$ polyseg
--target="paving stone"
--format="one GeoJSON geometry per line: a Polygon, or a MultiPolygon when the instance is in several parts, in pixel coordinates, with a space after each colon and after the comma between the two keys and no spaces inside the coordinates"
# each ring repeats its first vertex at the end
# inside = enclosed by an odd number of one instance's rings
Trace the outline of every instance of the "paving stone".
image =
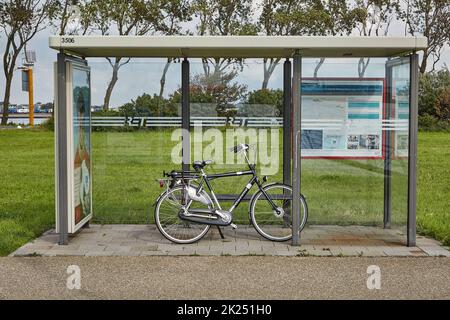
{"type": "Polygon", "coordinates": [[[412,255],[409,248],[405,247],[390,247],[383,250],[388,256],[412,256],[412,255]]]}
{"type": "Polygon", "coordinates": [[[262,246],[260,244],[256,244],[250,243],[248,247],[248,250],[252,252],[259,252],[263,251],[262,246]]]}
{"type": "Polygon", "coordinates": [[[332,256],[332,253],[330,251],[326,250],[319,250],[316,249],[312,250],[308,250],[308,252],[307,253],[312,256],[332,256]]]}
{"type": "Polygon", "coordinates": [[[182,250],[180,251],[174,251],[168,252],[168,255],[171,256],[192,256],[196,255],[196,254],[195,250],[182,250]]]}
{"type": "Polygon", "coordinates": [[[70,244],[70,243],[67,245],[57,245],[59,244],[54,245],[50,248],[47,250],[57,251],[55,252],[62,251],[66,251],[71,250],[75,251],[79,249],[80,246],[76,244],[70,244]]]}
{"type": "Polygon", "coordinates": [[[113,251],[113,252],[111,256],[140,256],[142,252],[136,251],[113,251]]]}
{"type": "Polygon", "coordinates": [[[440,244],[437,240],[425,238],[421,238],[423,239],[417,239],[416,243],[418,247],[423,246],[440,246],[440,244]]]}
{"type": "Polygon", "coordinates": [[[48,243],[46,244],[28,244],[22,247],[20,247],[26,250],[34,250],[32,251],[41,250],[49,250],[55,247],[55,245],[53,244],[48,243]]]}
{"type": "Polygon", "coordinates": [[[372,257],[387,256],[387,254],[385,251],[385,250],[377,248],[367,248],[366,250],[362,251],[362,256],[367,257],[372,257]]]}
{"type": "Polygon", "coordinates": [[[90,251],[86,252],[85,256],[113,256],[114,252],[112,251],[108,251],[102,250],[104,251],[90,251]]]}
{"type": "Polygon", "coordinates": [[[19,249],[12,253],[10,256],[14,256],[18,257],[23,256],[38,256],[42,255],[45,256],[48,251],[49,250],[37,249],[25,249],[19,248],[19,249]]]}
{"type": "Polygon", "coordinates": [[[140,253],[140,256],[167,256],[168,254],[167,252],[155,251],[144,251],[140,253]]]}
{"type": "Polygon", "coordinates": [[[442,247],[434,246],[420,246],[419,248],[421,249],[427,254],[431,256],[441,256],[450,257],[450,251],[449,251],[442,247]]]}
{"type": "Polygon", "coordinates": [[[234,252],[238,252],[233,248],[229,248],[227,249],[223,249],[222,252],[218,253],[220,252],[216,252],[217,255],[226,255],[231,254],[229,255],[236,253],[234,252]]]}
{"type": "Polygon", "coordinates": [[[195,250],[195,254],[200,255],[210,255],[213,253],[208,249],[210,248],[202,248],[198,247],[193,250],[195,250]]]}
{"type": "Polygon", "coordinates": [[[158,250],[158,246],[156,245],[144,245],[142,246],[135,246],[131,247],[131,251],[151,251],[153,252],[158,250]]]}
{"type": "Polygon", "coordinates": [[[106,246],[102,245],[95,244],[93,245],[81,245],[79,246],[79,250],[85,251],[89,252],[90,251],[98,252],[105,251],[106,246]]]}
{"type": "Polygon", "coordinates": [[[131,246],[123,246],[109,245],[105,247],[105,251],[120,252],[124,252],[124,253],[132,251],[131,250],[131,246]]]}
{"type": "Polygon", "coordinates": [[[232,254],[235,255],[250,255],[250,251],[248,249],[240,248],[236,248],[236,251],[232,254]]]}
{"type": "Polygon", "coordinates": [[[87,250],[85,251],[77,249],[70,249],[66,250],[50,250],[45,253],[45,255],[56,256],[83,256],[88,252],[87,250]]]}

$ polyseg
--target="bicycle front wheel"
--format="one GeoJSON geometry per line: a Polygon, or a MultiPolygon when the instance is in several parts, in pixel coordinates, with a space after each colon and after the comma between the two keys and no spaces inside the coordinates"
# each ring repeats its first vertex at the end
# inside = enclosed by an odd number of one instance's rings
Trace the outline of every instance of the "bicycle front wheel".
{"type": "MultiPolygon", "coordinates": [[[[160,196],[155,208],[155,222],[160,232],[170,241],[181,244],[186,244],[195,242],[202,238],[208,231],[211,225],[200,224],[179,219],[179,213],[182,208],[185,197],[186,188],[182,186],[178,186],[169,190],[160,196]]],[[[210,207],[197,201],[193,201],[190,207],[192,209],[196,208],[211,209],[210,207]]]]}
{"type": "MultiPolygon", "coordinates": [[[[277,241],[286,241],[292,239],[292,187],[281,183],[277,183],[263,187],[264,192],[268,195],[266,197],[261,190],[256,193],[250,205],[250,217],[253,225],[258,233],[268,240],[277,241]],[[269,198],[274,203],[278,210],[274,210],[272,205],[267,198],[269,198]]],[[[300,231],[305,227],[308,215],[308,211],[306,201],[302,195],[298,195],[301,204],[300,215],[300,231]]]]}

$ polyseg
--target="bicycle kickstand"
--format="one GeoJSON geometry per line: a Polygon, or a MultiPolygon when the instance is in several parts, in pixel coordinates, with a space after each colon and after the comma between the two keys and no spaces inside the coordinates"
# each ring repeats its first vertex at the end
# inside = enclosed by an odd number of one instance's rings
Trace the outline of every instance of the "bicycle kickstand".
{"type": "Polygon", "coordinates": [[[225,238],[220,227],[221,226],[217,226],[217,228],[221,237],[221,239],[225,239],[225,238]]]}

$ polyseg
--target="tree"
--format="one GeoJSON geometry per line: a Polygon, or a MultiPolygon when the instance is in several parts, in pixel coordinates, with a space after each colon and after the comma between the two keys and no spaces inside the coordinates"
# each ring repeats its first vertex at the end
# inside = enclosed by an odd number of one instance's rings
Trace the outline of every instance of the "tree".
{"type": "MultiPolygon", "coordinates": [[[[326,0],[265,0],[262,4],[261,14],[258,21],[259,27],[263,30],[266,35],[278,36],[297,35],[328,35],[349,34],[354,24],[353,14],[345,0],[328,1],[326,0]]],[[[262,84],[262,89],[267,89],[269,79],[280,61],[280,58],[267,58],[263,60],[264,70],[264,78],[262,84]]],[[[314,76],[316,77],[319,69],[326,59],[322,58],[319,62],[315,69],[314,76]]]]}
{"type": "MultiPolygon", "coordinates": [[[[252,23],[251,18],[253,13],[252,0],[194,0],[192,7],[195,19],[197,17],[197,34],[202,36],[207,35],[215,36],[218,35],[224,36],[235,35],[257,35],[257,30],[256,25],[252,23]]],[[[238,71],[242,71],[243,67],[243,63],[242,59],[221,58],[202,58],[202,64],[205,77],[212,77],[212,79],[218,79],[228,73],[227,78],[233,78],[237,76],[238,71]]]]}
{"type": "MultiPolygon", "coordinates": [[[[164,35],[174,35],[181,34],[181,27],[180,23],[186,21],[192,20],[191,16],[192,10],[188,1],[182,0],[175,0],[170,2],[170,7],[168,11],[172,13],[168,18],[167,28],[164,35]]],[[[162,98],[164,93],[166,79],[166,75],[172,62],[179,62],[179,59],[168,57],[161,76],[160,81],[160,88],[159,97],[162,98]]]]}
{"type": "Polygon", "coordinates": [[[88,32],[90,25],[90,19],[89,12],[87,12],[87,5],[89,2],[89,0],[63,0],[61,1],[54,1],[54,6],[52,6],[52,10],[51,14],[52,18],[50,24],[55,28],[59,35],[74,35],[79,34],[84,35],[88,32]]]}
{"type": "Polygon", "coordinates": [[[176,104],[166,99],[162,98],[155,94],[153,96],[149,94],[145,93],[139,96],[134,100],[119,107],[119,111],[122,115],[127,116],[153,116],[151,117],[160,116],[177,116],[177,111],[176,104]]]}
{"type": "MultiPolygon", "coordinates": [[[[216,106],[216,111],[219,116],[223,116],[230,117],[236,109],[236,104],[244,99],[247,88],[248,87],[233,81],[235,75],[231,73],[222,72],[209,75],[199,74],[194,76],[190,85],[190,103],[214,103],[216,106]]],[[[181,89],[174,92],[171,98],[176,103],[181,102],[181,89]]]]}
{"type": "Polygon", "coordinates": [[[0,2],[0,25],[4,32],[6,39],[5,50],[3,56],[3,69],[6,80],[3,104],[3,111],[1,124],[6,126],[8,119],[8,109],[10,101],[11,86],[18,56],[24,50],[31,39],[40,31],[45,28],[45,24],[49,15],[52,11],[53,1],[47,0],[12,0],[0,2]]]}
{"type": "Polygon", "coordinates": [[[435,108],[436,114],[439,119],[447,122],[450,123],[450,87],[445,87],[440,93],[436,101],[435,108]]]}
{"type": "Polygon", "coordinates": [[[277,108],[277,116],[283,116],[283,97],[284,97],[282,89],[274,89],[276,90],[268,89],[261,89],[259,90],[255,90],[249,93],[246,100],[246,103],[251,104],[255,104],[272,105],[277,108]]]}
{"type": "Polygon", "coordinates": [[[420,66],[420,71],[423,75],[427,71],[428,61],[431,58],[433,62],[431,70],[435,70],[436,64],[440,59],[442,49],[446,43],[450,41],[450,2],[447,0],[401,0],[401,9],[398,16],[405,22],[405,34],[409,34],[414,36],[419,34],[425,36],[428,40],[428,47],[424,50],[420,66]]]}
{"type": "Polygon", "coordinates": [[[443,69],[438,71],[428,72],[420,76],[419,87],[419,99],[418,103],[419,107],[419,115],[423,116],[428,115],[433,116],[438,118],[439,116],[436,112],[436,106],[438,103],[438,99],[446,88],[450,88],[450,71],[443,69]]]}
{"type": "MultiPolygon", "coordinates": [[[[131,0],[127,1],[117,0],[92,0],[86,6],[85,13],[90,18],[93,31],[99,31],[103,35],[107,35],[116,32],[121,36],[136,35],[140,36],[160,32],[165,33],[168,29],[167,21],[173,15],[178,16],[182,14],[183,10],[183,6],[179,7],[175,5],[184,1],[175,2],[168,0],[131,0]]],[[[109,109],[111,95],[118,80],[118,76],[120,68],[129,63],[131,58],[124,59],[121,57],[111,58],[106,58],[112,69],[112,74],[105,93],[104,102],[104,111],[109,109]]]]}
{"type": "MultiPolygon", "coordinates": [[[[397,0],[356,0],[356,6],[355,10],[356,18],[356,28],[361,36],[387,36],[392,22],[395,16],[393,13],[399,11],[399,6],[397,0]]],[[[371,58],[360,58],[358,64],[358,74],[359,78],[363,78],[369,65],[371,58]]]]}

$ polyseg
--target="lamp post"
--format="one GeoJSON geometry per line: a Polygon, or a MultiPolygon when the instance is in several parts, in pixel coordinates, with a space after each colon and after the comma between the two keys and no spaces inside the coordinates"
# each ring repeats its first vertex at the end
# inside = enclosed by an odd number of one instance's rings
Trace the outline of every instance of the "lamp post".
{"type": "Polygon", "coordinates": [[[18,69],[22,69],[22,91],[28,91],[29,99],[29,124],[32,128],[34,125],[34,99],[33,76],[33,67],[36,60],[36,56],[35,51],[25,50],[24,54],[23,65],[18,69]]]}

